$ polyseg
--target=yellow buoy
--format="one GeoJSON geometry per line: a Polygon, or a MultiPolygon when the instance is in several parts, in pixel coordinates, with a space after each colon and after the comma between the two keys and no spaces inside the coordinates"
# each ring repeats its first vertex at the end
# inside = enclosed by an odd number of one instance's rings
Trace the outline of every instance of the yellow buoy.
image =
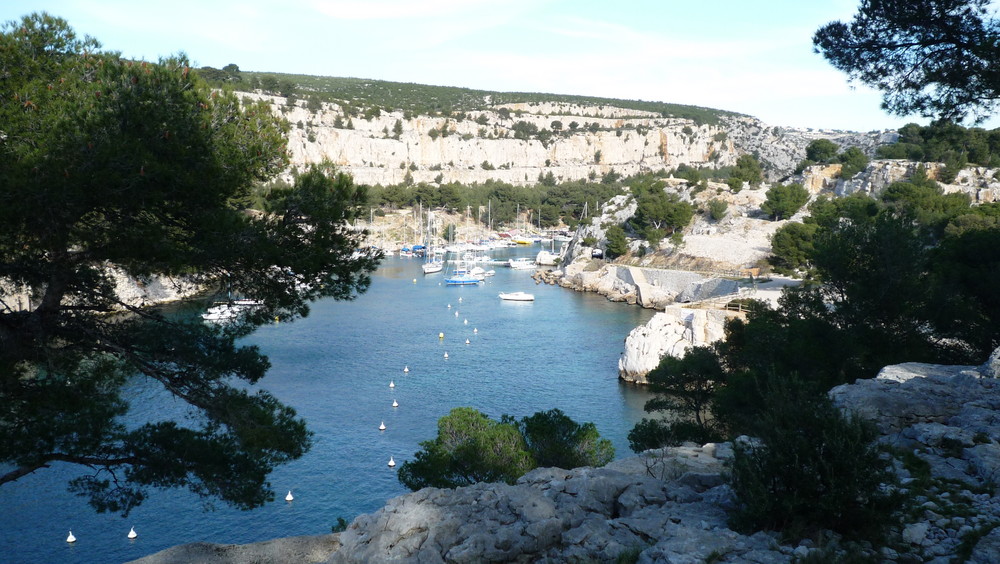
{"type": "Polygon", "coordinates": [[[417,279],[415,277],[413,280],[414,285],[415,284],[417,283],[417,279]]]}
{"type": "Polygon", "coordinates": [[[444,333],[442,332],[440,332],[438,336],[440,340],[444,338],[444,333]]]}

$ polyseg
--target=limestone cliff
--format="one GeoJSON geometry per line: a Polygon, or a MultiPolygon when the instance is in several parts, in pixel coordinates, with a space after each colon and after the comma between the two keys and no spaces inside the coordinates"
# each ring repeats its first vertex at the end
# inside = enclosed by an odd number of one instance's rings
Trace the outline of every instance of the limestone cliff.
{"type": "Polygon", "coordinates": [[[756,154],[762,161],[770,179],[787,176],[804,157],[806,144],[817,138],[830,139],[843,147],[858,146],[871,155],[877,145],[893,141],[895,133],[859,133],[771,127],[754,118],[725,116],[715,124],[699,124],[689,119],[665,117],[655,113],[604,106],[583,106],[561,103],[514,104],[498,105],[452,117],[417,115],[396,111],[380,112],[378,116],[348,116],[338,104],[324,104],[320,110],[310,111],[303,100],[289,107],[285,98],[244,92],[247,97],[266,100],[292,125],[288,135],[292,167],[300,168],[327,158],[362,184],[400,184],[409,176],[415,182],[456,182],[468,184],[497,180],[514,184],[531,184],[550,171],[558,181],[577,180],[600,176],[612,170],[623,175],[666,170],[685,164],[697,167],[733,165],[741,154],[756,154]],[[518,121],[553,133],[550,137],[515,135],[518,121]]]}

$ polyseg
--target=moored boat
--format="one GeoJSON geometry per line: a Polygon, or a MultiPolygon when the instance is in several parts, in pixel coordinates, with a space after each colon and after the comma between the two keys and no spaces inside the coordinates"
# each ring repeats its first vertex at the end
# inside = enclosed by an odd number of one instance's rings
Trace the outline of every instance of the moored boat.
{"type": "Polygon", "coordinates": [[[518,270],[523,270],[534,269],[536,266],[534,262],[529,258],[525,257],[520,257],[522,258],[510,259],[508,261],[508,266],[513,269],[518,270]]]}
{"type": "Polygon", "coordinates": [[[429,274],[436,273],[442,271],[444,266],[442,261],[435,260],[433,261],[426,262],[420,266],[424,274],[429,274]]]}
{"type": "Polygon", "coordinates": [[[510,301],[534,301],[534,295],[532,294],[521,291],[515,292],[500,292],[498,295],[501,300],[510,301]]]}

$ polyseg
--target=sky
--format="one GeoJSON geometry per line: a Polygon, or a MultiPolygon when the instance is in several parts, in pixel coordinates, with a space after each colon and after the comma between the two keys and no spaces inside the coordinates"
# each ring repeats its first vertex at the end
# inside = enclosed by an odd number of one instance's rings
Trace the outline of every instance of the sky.
{"type": "Polygon", "coordinates": [[[667,102],[709,107],[752,115],[773,126],[866,131],[897,128],[910,122],[926,124],[925,118],[889,116],[880,109],[880,93],[854,84],[812,50],[812,35],[823,23],[852,19],[860,0],[351,0],[171,0],[31,0],[0,4],[0,22],[14,21],[35,10],[65,18],[78,34],[96,37],[106,50],[119,51],[126,57],[151,61],[183,51],[196,66],[222,67],[232,62],[242,70],[363,78],[510,92],[539,92],[667,102]]]}

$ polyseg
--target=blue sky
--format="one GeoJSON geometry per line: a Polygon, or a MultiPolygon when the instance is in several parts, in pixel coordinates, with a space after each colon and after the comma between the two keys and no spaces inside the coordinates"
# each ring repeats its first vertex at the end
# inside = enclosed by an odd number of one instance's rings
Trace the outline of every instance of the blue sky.
{"type": "Polygon", "coordinates": [[[182,51],[198,66],[221,67],[233,62],[244,70],[354,77],[504,91],[530,91],[663,101],[719,108],[753,115],[772,125],[865,131],[898,127],[910,122],[927,123],[916,115],[904,119],[887,115],[879,109],[880,94],[858,85],[853,89],[844,76],[812,52],[811,35],[825,22],[851,19],[860,0],[773,0],[754,2],[743,0],[288,0],[277,1],[183,0],[54,0],[2,3],[0,21],[15,20],[32,11],[44,11],[65,18],[78,33],[96,37],[107,49],[150,61],[182,51]]]}

